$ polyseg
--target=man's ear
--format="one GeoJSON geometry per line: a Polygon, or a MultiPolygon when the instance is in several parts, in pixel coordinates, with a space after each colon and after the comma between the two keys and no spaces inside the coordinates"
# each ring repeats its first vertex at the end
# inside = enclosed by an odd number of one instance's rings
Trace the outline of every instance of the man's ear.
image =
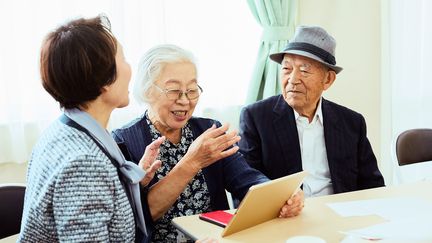
{"type": "Polygon", "coordinates": [[[327,90],[334,82],[336,78],[336,74],[335,71],[331,70],[329,70],[326,75],[324,82],[324,90],[327,90]]]}

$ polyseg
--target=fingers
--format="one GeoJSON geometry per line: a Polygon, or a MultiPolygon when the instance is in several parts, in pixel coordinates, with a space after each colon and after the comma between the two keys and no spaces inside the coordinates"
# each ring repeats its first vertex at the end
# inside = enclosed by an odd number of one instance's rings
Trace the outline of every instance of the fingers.
{"type": "Polygon", "coordinates": [[[304,204],[292,206],[290,206],[286,204],[281,210],[279,216],[284,218],[298,216],[301,212],[304,206],[304,204]]]}
{"type": "Polygon", "coordinates": [[[239,150],[238,146],[232,146],[240,140],[240,136],[236,135],[235,131],[230,133],[226,134],[225,134],[213,140],[209,146],[208,150],[208,154],[212,154],[214,158],[218,160],[226,157],[231,155],[235,153],[239,150]]]}
{"type": "Polygon", "coordinates": [[[239,148],[233,145],[240,140],[240,138],[235,131],[230,132],[226,133],[230,125],[225,124],[220,127],[216,129],[216,125],[213,125],[197,138],[189,147],[188,151],[184,157],[183,156],[184,161],[188,161],[188,165],[192,167],[195,171],[204,168],[217,161],[233,154],[237,152],[239,148]]]}
{"type": "Polygon", "coordinates": [[[223,134],[227,132],[229,128],[229,124],[225,123],[220,127],[216,128],[216,125],[214,124],[202,134],[208,138],[214,138],[218,137],[223,134]]]}
{"type": "MultiPolygon", "coordinates": [[[[299,190],[287,201],[291,201],[292,203],[291,205],[295,205],[299,204],[304,205],[304,194],[303,190],[299,190]]],[[[289,205],[291,204],[287,204],[289,205]]]]}
{"type": "Polygon", "coordinates": [[[300,214],[304,207],[304,194],[302,190],[300,190],[295,194],[289,199],[288,199],[286,204],[282,207],[279,217],[291,217],[296,216],[300,214]]]}
{"type": "Polygon", "coordinates": [[[227,150],[221,152],[220,155],[221,158],[225,158],[234,154],[239,150],[239,147],[237,146],[235,146],[227,150]]]}
{"type": "Polygon", "coordinates": [[[155,160],[146,171],[146,174],[142,181],[140,182],[142,186],[147,186],[153,178],[156,172],[161,166],[161,161],[159,160],[155,160]]]}
{"type": "Polygon", "coordinates": [[[300,189],[299,189],[294,196],[295,200],[302,200],[304,203],[304,191],[300,189]]]}
{"type": "Polygon", "coordinates": [[[213,124],[213,125],[202,134],[201,134],[197,140],[201,140],[200,141],[199,143],[203,144],[209,151],[213,151],[220,152],[224,150],[238,142],[240,140],[240,136],[238,136],[236,131],[227,132],[229,125],[225,124],[218,128],[213,124]]]}
{"type": "Polygon", "coordinates": [[[218,128],[214,125],[206,131],[206,134],[201,134],[206,138],[205,140],[208,144],[210,150],[214,151],[219,152],[223,151],[238,142],[241,138],[237,135],[237,131],[235,131],[227,132],[229,128],[229,124],[223,124],[222,126],[218,128]],[[213,141],[212,139],[208,138],[213,138],[213,141]]]}
{"type": "Polygon", "coordinates": [[[139,163],[139,166],[146,171],[148,170],[148,169],[156,159],[159,153],[159,149],[161,144],[165,141],[165,136],[163,136],[155,140],[147,146],[146,147],[144,154],[139,163]]]}
{"type": "Polygon", "coordinates": [[[157,161],[154,161],[151,165],[146,171],[146,177],[149,174],[150,175],[154,174],[161,166],[161,161],[159,160],[155,160],[157,161]]]}
{"type": "Polygon", "coordinates": [[[227,133],[216,138],[215,138],[214,142],[220,150],[224,150],[229,147],[240,141],[240,136],[238,136],[236,131],[232,131],[228,133],[227,133]]]}
{"type": "Polygon", "coordinates": [[[151,152],[152,151],[158,150],[160,146],[165,140],[165,136],[162,136],[155,140],[147,146],[145,151],[147,152],[147,151],[151,152]]]}
{"type": "Polygon", "coordinates": [[[146,171],[146,174],[141,183],[142,186],[147,186],[153,178],[156,172],[161,166],[161,161],[156,159],[159,153],[159,149],[161,144],[165,141],[165,137],[163,136],[154,141],[146,147],[145,152],[142,158],[139,163],[139,165],[142,169],[146,171]]]}
{"type": "Polygon", "coordinates": [[[292,205],[285,204],[282,208],[280,212],[279,218],[280,217],[284,217],[284,218],[288,217],[292,217],[296,216],[300,214],[304,206],[304,203],[302,202],[298,203],[296,203],[292,205]]]}

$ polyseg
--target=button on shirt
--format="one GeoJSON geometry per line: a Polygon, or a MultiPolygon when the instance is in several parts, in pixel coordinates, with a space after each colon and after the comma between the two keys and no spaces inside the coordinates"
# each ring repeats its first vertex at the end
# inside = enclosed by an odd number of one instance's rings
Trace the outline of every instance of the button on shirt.
{"type": "Polygon", "coordinates": [[[294,110],[299,138],[299,142],[301,151],[302,164],[303,170],[307,171],[310,174],[305,179],[303,183],[303,190],[306,197],[326,195],[333,194],[333,189],[330,174],[325,144],[324,133],[322,109],[321,107],[322,99],[321,97],[316,112],[310,124],[308,118],[300,115],[294,110]]]}

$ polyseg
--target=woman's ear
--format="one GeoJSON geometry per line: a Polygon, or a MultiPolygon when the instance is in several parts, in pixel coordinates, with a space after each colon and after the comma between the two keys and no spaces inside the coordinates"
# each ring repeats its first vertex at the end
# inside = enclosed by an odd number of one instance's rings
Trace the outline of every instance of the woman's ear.
{"type": "Polygon", "coordinates": [[[155,99],[154,97],[155,93],[153,89],[153,87],[151,87],[145,91],[144,96],[145,100],[150,103],[154,101],[155,99]]]}
{"type": "Polygon", "coordinates": [[[328,70],[324,82],[324,90],[327,90],[334,82],[336,78],[336,74],[335,71],[332,70],[328,70]]]}
{"type": "Polygon", "coordinates": [[[102,92],[100,93],[104,93],[110,90],[111,86],[112,85],[106,85],[102,87],[100,91],[102,92]]]}

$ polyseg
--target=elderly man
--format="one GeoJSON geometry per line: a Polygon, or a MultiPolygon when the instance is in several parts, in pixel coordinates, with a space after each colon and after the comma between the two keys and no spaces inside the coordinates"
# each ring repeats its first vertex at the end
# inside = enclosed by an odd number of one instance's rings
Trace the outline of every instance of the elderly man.
{"type": "Polygon", "coordinates": [[[378,168],[376,158],[366,135],[366,124],[362,115],[345,107],[322,98],[322,93],[331,87],[342,68],[336,65],[335,54],[336,41],[321,27],[300,26],[296,30],[295,35],[282,52],[269,55],[272,60],[281,64],[281,80],[282,94],[259,101],[244,108],[241,113],[240,122],[240,133],[241,139],[239,143],[240,150],[250,165],[264,173],[267,177],[274,179],[303,170],[307,170],[310,174],[305,180],[303,186],[305,196],[318,196],[384,186],[384,180],[378,168]]]}

